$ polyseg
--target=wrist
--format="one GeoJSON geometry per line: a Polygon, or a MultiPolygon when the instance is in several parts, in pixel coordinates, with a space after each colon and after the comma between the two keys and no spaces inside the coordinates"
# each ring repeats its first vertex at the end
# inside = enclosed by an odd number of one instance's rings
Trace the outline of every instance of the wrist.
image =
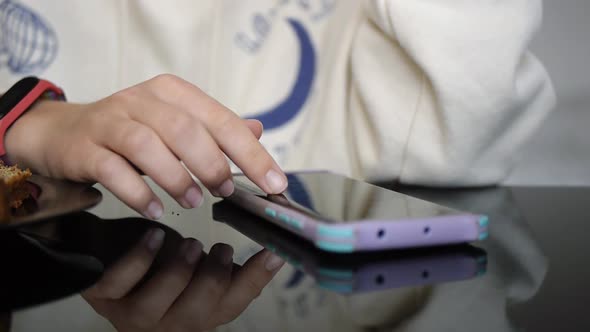
{"type": "Polygon", "coordinates": [[[66,112],[72,105],[61,101],[43,100],[39,100],[25,113],[16,121],[10,127],[5,134],[4,143],[6,151],[5,159],[13,164],[19,164],[20,167],[26,168],[30,168],[34,171],[43,173],[44,164],[47,159],[47,153],[52,153],[52,140],[60,130],[56,122],[65,118],[59,114],[66,112]]]}

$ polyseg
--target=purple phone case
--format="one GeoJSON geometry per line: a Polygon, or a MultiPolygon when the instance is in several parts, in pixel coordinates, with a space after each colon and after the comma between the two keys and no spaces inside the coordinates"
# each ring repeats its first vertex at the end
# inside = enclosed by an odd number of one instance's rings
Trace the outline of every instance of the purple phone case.
{"type": "Polygon", "coordinates": [[[298,238],[261,221],[258,216],[248,213],[228,202],[220,202],[213,205],[213,216],[215,220],[225,223],[270,250],[296,268],[312,276],[317,282],[319,287],[346,294],[366,292],[394,288],[415,286],[463,280],[486,274],[487,255],[482,249],[466,245],[453,246],[427,250],[405,250],[383,255],[374,252],[368,256],[354,256],[363,254],[353,254],[343,257],[328,253],[322,254],[307,244],[305,239],[298,238]]]}
{"type": "Polygon", "coordinates": [[[235,192],[227,199],[251,212],[314,243],[317,248],[325,251],[339,253],[420,247],[471,242],[485,239],[488,235],[487,226],[488,222],[486,216],[458,212],[458,215],[445,215],[422,218],[387,220],[363,220],[347,222],[343,224],[328,224],[293,209],[290,209],[257,196],[246,189],[241,188],[239,183],[236,183],[235,192]]]}

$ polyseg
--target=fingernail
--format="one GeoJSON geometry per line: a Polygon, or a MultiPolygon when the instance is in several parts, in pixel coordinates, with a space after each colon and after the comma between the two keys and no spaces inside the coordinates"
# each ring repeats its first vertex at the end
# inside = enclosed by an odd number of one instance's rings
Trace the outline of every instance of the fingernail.
{"type": "Polygon", "coordinates": [[[234,189],[234,184],[232,180],[228,179],[220,186],[215,190],[214,190],[218,195],[219,196],[223,197],[227,197],[231,195],[233,193],[234,189]]]}
{"type": "Polygon", "coordinates": [[[278,172],[272,169],[267,172],[267,173],[265,177],[268,186],[272,192],[272,193],[276,194],[281,193],[285,190],[287,186],[287,182],[285,177],[283,176],[278,172]]]}
{"type": "Polygon", "coordinates": [[[155,220],[160,219],[163,213],[163,208],[161,204],[157,201],[153,201],[149,203],[146,213],[144,213],[147,217],[155,220]]]}
{"type": "Polygon", "coordinates": [[[160,249],[161,245],[162,246],[165,235],[165,233],[162,229],[156,228],[154,228],[147,232],[146,237],[146,245],[150,251],[155,252],[160,249]]]}
{"type": "Polygon", "coordinates": [[[271,272],[277,269],[282,266],[285,262],[282,258],[276,255],[271,252],[269,252],[269,254],[266,260],[265,261],[265,268],[269,271],[271,272]]]}
{"type": "Polygon", "coordinates": [[[217,246],[215,250],[215,254],[223,265],[228,265],[232,262],[233,258],[233,249],[231,246],[227,245],[223,245],[221,246],[217,246]]]}
{"type": "Polygon", "coordinates": [[[201,242],[195,239],[187,240],[183,244],[181,249],[181,253],[184,257],[187,263],[191,265],[196,263],[200,256],[202,251],[203,246],[201,242]]]}
{"type": "Polygon", "coordinates": [[[203,200],[203,196],[199,189],[195,187],[190,187],[186,192],[184,197],[187,202],[194,208],[198,207],[202,204],[203,200]]]}

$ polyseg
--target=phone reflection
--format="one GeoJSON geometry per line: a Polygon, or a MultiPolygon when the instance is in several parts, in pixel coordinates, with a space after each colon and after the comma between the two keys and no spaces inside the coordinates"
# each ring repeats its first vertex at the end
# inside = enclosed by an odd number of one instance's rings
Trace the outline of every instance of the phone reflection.
{"type": "Polygon", "coordinates": [[[79,292],[97,313],[109,320],[117,330],[174,330],[179,327],[195,330],[207,330],[235,319],[262,291],[282,266],[282,261],[269,251],[264,249],[252,256],[242,265],[233,263],[233,247],[218,242],[206,253],[197,239],[183,237],[176,231],[162,224],[140,218],[129,218],[113,220],[103,220],[90,213],[81,212],[54,221],[1,233],[2,253],[9,259],[3,260],[6,273],[2,274],[1,312],[7,312],[56,299],[79,292]],[[38,253],[35,260],[30,259],[29,252],[38,253]]]}

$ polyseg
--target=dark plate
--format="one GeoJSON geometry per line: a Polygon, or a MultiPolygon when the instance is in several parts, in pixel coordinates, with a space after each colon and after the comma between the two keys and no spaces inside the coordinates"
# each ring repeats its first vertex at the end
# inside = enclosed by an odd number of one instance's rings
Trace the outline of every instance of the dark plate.
{"type": "Polygon", "coordinates": [[[32,197],[24,201],[22,206],[15,212],[9,222],[0,223],[0,229],[5,229],[16,228],[71,213],[87,209],[94,206],[100,202],[102,198],[102,194],[98,190],[87,184],[81,184],[72,182],[53,179],[37,175],[32,175],[27,184],[31,187],[32,197]]]}

